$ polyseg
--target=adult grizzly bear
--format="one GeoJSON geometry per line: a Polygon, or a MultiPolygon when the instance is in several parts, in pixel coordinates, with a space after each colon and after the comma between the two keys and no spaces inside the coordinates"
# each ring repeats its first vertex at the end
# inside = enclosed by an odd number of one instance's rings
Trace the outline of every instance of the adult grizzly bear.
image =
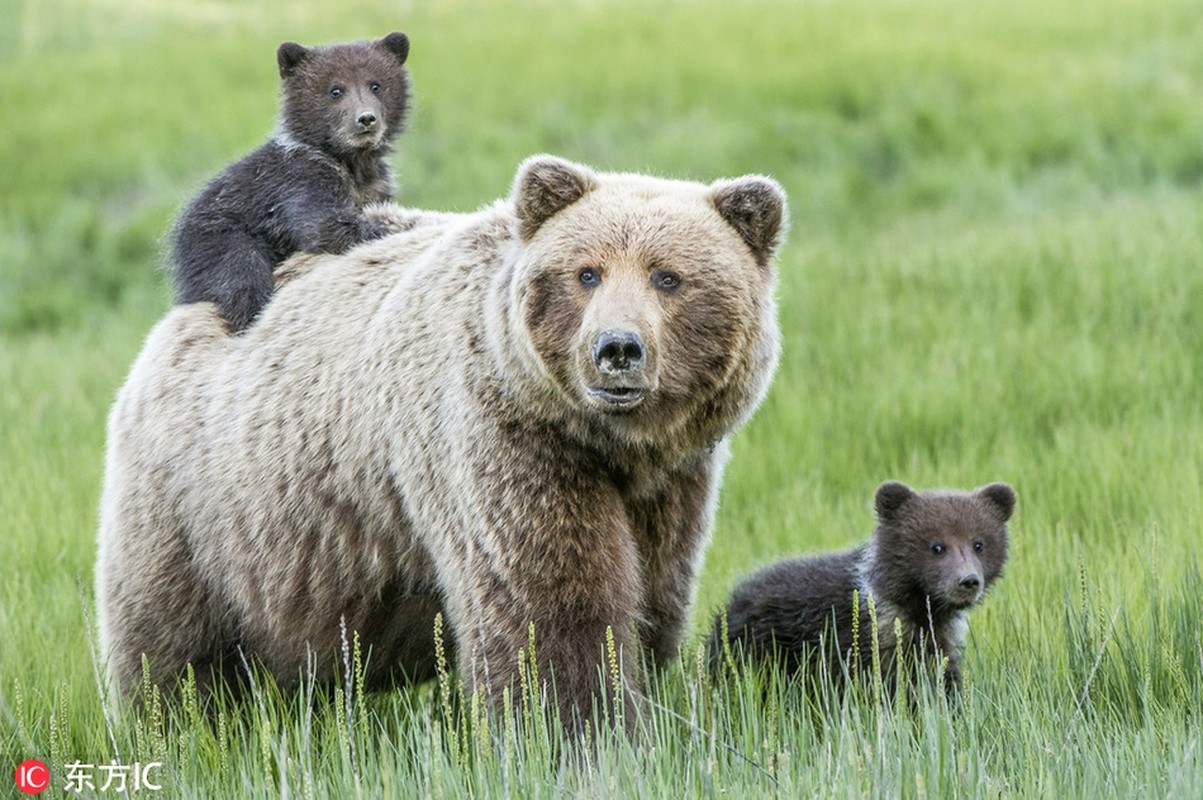
{"type": "Polygon", "coordinates": [[[200,678],[253,656],[283,682],[294,681],[316,652],[318,679],[335,674],[341,619],[370,647],[369,682],[399,671],[413,679],[433,674],[432,617],[444,610],[465,683],[499,703],[534,622],[541,679],[551,676],[563,721],[574,729],[599,694],[606,628],[614,631],[630,706],[644,655],[663,661],[678,649],[712,523],[728,435],[749,417],[768,387],[779,353],[772,260],[783,218],[785,196],[775,181],[757,175],[705,185],[623,174],[601,174],[552,156],[538,156],[521,165],[510,200],[471,214],[444,216],[338,256],[310,256],[242,337],[229,337],[215,305],[178,306],[153,330],[111,412],[97,570],[100,639],[111,682],[127,693],[137,687],[145,653],[154,679],[171,679],[192,661],[200,678]]]}

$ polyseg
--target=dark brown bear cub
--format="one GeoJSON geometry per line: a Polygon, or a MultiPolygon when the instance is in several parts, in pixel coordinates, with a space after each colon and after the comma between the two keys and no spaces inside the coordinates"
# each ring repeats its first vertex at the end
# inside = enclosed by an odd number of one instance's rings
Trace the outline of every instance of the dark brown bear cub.
{"type": "MultiPolygon", "coordinates": [[[[873,664],[873,633],[868,598],[873,597],[882,679],[892,687],[897,661],[904,654],[908,665],[923,662],[934,668],[946,657],[945,689],[951,700],[960,688],[959,654],[967,631],[967,612],[1001,574],[1008,552],[1007,524],[1016,503],[1015,491],[1005,483],[990,484],[973,492],[943,491],[916,492],[900,482],[885,482],[876,493],[877,528],[869,542],[849,551],[782,561],[755,574],[736,589],[726,612],[727,635],[734,649],[755,662],[774,662],[793,672],[802,671],[840,683],[846,674],[869,675],[873,664]],[[860,597],[854,620],[854,591],[860,597]],[[896,638],[895,619],[902,637],[896,638]]],[[[723,655],[723,615],[719,616],[708,645],[713,662],[723,655]]]]}
{"type": "Polygon", "coordinates": [[[389,230],[363,216],[365,204],[391,199],[392,179],[386,157],[402,125],[409,99],[408,75],[404,67],[410,45],[405,33],[394,32],[377,41],[307,48],[293,42],[282,43],[276,52],[282,83],[283,103],[280,126],[270,141],[231,166],[203,189],[177,222],[174,233],[174,278],[178,303],[215,302],[233,333],[247,328],[273,293],[273,269],[297,251],[341,253],[357,244],[384,235],[389,230]]]}

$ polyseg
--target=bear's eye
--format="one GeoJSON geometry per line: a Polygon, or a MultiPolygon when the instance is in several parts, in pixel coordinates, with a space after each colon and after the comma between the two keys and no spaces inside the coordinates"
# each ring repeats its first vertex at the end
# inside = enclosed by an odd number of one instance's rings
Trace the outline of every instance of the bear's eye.
{"type": "Polygon", "coordinates": [[[980,540],[976,540],[973,544],[973,548],[975,552],[981,552],[984,548],[984,543],[980,540]]]}
{"type": "Polygon", "coordinates": [[[681,279],[679,275],[673,272],[666,270],[655,270],[652,274],[652,284],[654,288],[664,291],[672,291],[678,288],[681,283],[681,279]]]}
{"type": "Polygon", "coordinates": [[[333,99],[337,99],[342,96],[344,92],[344,88],[338,85],[334,85],[329,89],[329,94],[333,99]]]}
{"type": "Polygon", "coordinates": [[[578,271],[577,276],[578,280],[583,286],[590,287],[595,287],[599,285],[601,281],[600,273],[595,269],[591,267],[583,267],[578,271]]]}
{"type": "Polygon", "coordinates": [[[379,94],[382,90],[382,84],[378,81],[372,81],[370,84],[370,91],[375,94],[379,94]]]}
{"type": "Polygon", "coordinates": [[[946,551],[946,546],[942,543],[937,542],[932,544],[930,548],[932,553],[937,556],[942,554],[946,551]]]}

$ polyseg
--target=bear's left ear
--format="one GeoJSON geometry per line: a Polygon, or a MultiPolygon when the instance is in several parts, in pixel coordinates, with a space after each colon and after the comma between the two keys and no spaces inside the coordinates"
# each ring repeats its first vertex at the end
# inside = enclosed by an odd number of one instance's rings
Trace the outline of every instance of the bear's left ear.
{"type": "Polygon", "coordinates": [[[406,34],[401,32],[393,32],[376,42],[377,46],[387,51],[395,56],[399,65],[403,65],[407,59],[410,47],[410,43],[406,34]]]}
{"type": "Polygon", "coordinates": [[[312,51],[295,42],[283,42],[277,50],[277,60],[281,78],[289,78],[301,64],[311,56],[312,51]]]}
{"type": "Polygon", "coordinates": [[[1001,520],[1005,522],[1010,519],[1017,501],[1016,495],[1012,487],[1005,483],[992,483],[977,490],[976,494],[984,499],[996,508],[1001,516],[1001,520]]]}
{"type": "Polygon", "coordinates": [[[512,192],[512,198],[520,225],[519,232],[523,242],[528,241],[541,226],[554,215],[578,200],[596,186],[595,173],[583,166],[551,155],[538,155],[526,159],[520,166],[516,175],[512,192]]]}
{"type": "Polygon", "coordinates": [[[719,214],[740,234],[761,266],[767,265],[780,241],[785,214],[786,196],[781,186],[771,178],[753,175],[727,181],[721,181],[712,185],[712,201],[719,214]]]}

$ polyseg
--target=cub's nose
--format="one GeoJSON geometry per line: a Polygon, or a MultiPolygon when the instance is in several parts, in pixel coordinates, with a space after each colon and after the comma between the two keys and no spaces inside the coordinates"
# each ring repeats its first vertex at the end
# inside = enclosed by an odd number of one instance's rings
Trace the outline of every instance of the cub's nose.
{"type": "Polygon", "coordinates": [[[638,334],[632,331],[611,331],[602,332],[595,341],[592,351],[593,360],[598,369],[604,374],[629,373],[642,369],[645,360],[643,343],[638,334]]]}
{"type": "Polygon", "coordinates": [[[357,116],[356,120],[360,127],[366,129],[370,129],[376,124],[377,118],[373,112],[369,111],[363,111],[357,116]]]}
{"type": "Polygon", "coordinates": [[[969,574],[961,577],[958,584],[960,588],[969,591],[975,591],[981,587],[981,579],[979,575],[975,574],[969,574]]]}

